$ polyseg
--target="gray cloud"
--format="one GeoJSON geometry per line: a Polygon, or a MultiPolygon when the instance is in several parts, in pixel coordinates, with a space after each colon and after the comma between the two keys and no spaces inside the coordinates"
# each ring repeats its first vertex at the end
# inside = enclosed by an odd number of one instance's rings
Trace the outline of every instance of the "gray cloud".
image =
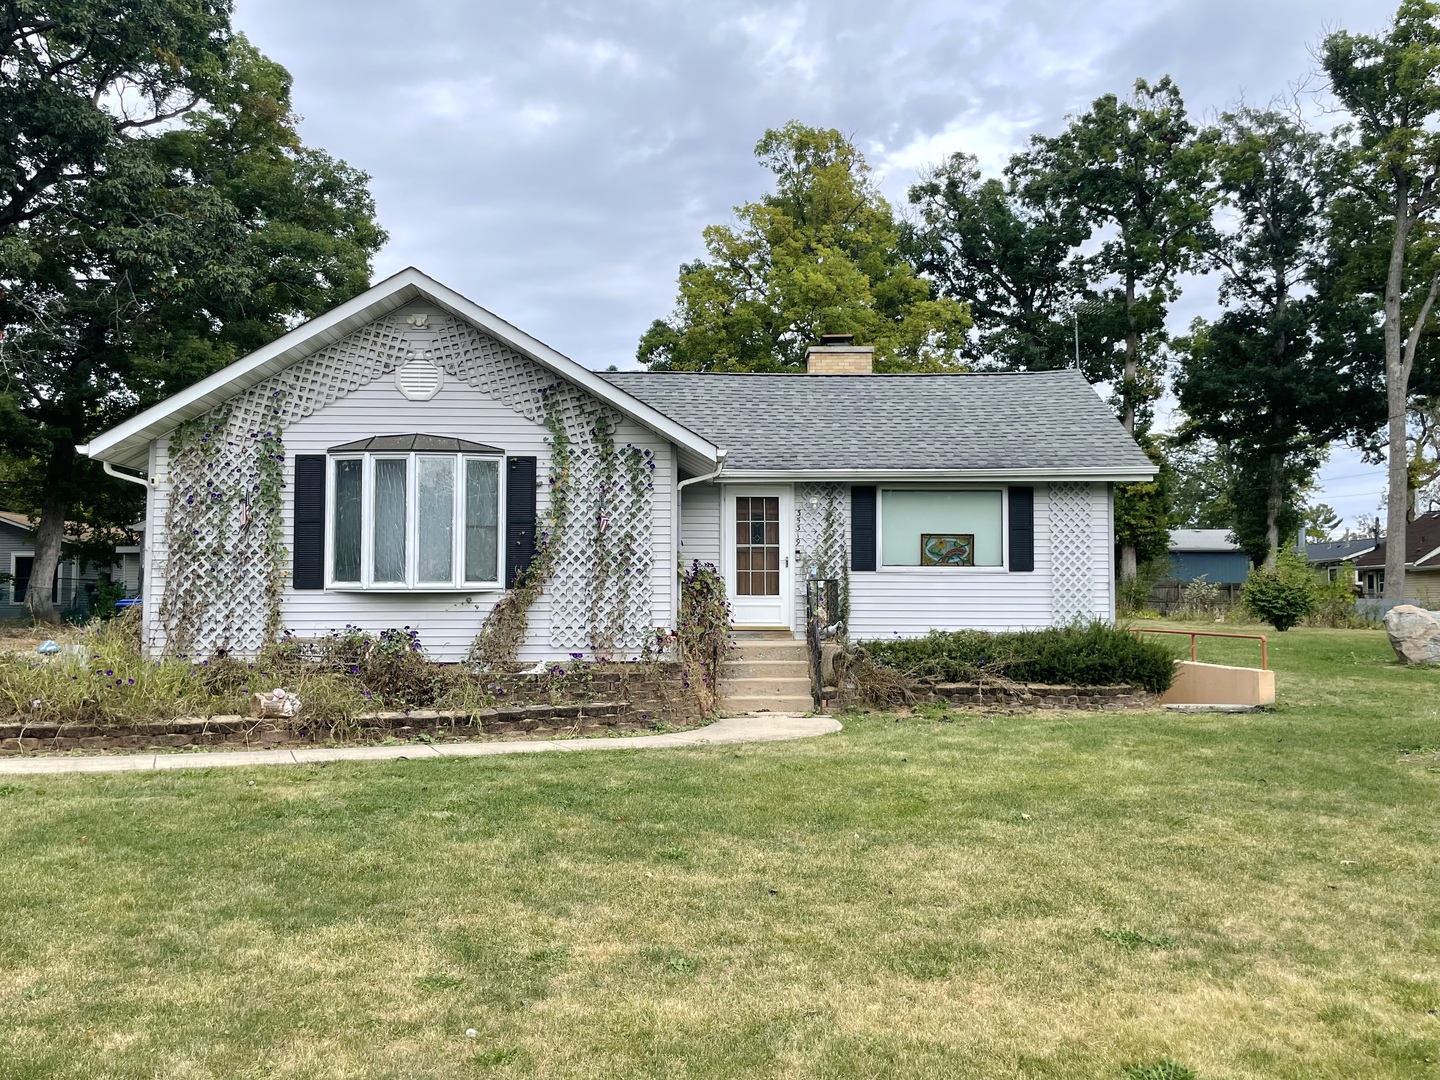
{"type": "MultiPolygon", "coordinates": [[[[428,0],[405,7],[369,0],[240,0],[235,21],[265,52],[292,70],[305,139],[370,172],[390,243],[377,262],[380,276],[412,263],[586,365],[631,364],[640,332],[673,306],[677,265],[701,253],[700,232],[767,185],[750,152],[762,130],[794,118],[847,130],[865,148],[887,197],[900,204],[918,168],[962,148],[996,169],[1035,131],[1053,132],[1102,92],[1126,92],[1136,77],[1175,76],[1196,116],[1209,115],[1240,97],[1265,102],[1312,68],[1310,50],[1329,26],[1376,30],[1388,13],[1373,0],[973,0],[967,2],[675,3],[641,0],[510,3],[428,0]]],[[[1212,302],[1213,290],[1197,283],[1176,313],[1183,323],[1212,302]]]]}

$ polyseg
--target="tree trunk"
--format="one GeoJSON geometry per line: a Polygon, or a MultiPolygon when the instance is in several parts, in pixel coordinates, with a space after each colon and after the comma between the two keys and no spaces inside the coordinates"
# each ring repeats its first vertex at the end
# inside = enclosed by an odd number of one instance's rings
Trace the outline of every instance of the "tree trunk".
{"type": "Polygon", "coordinates": [[[52,585],[61,561],[68,502],[66,495],[71,486],[75,451],[69,443],[57,442],[52,445],[39,521],[36,532],[32,573],[26,595],[26,605],[37,621],[53,624],[59,622],[59,612],[52,597],[52,585]]]}
{"type": "MultiPolygon", "coordinates": [[[[1136,298],[1136,285],[1133,277],[1127,277],[1125,295],[1127,326],[1126,348],[1122,379],[1121,397],[1122,403],[1122,425],[1133,437],[1136,425],[1135,386],[1138,375],[1138,361],[1139,337],[1135,325],[1133,310],[1136,298]]],[[[1134,543],[1122,542],[1120,554],[1120,581],[1134,580],[1138,573],[1138,556],[1134,543]]]]}
{"type": "Polygon", "coordinates": [[[1401,305],[1406,244],[1412,227],[1408,203],[1402,194],[1397,207],[1396,224],[1387,276],[1384,309],[1384,339],[1389,448],[1388,453],[1387,540],[1383,599],[1400,600],[1404,598],[1408,504],[1408,470],[1407,429],[1408,380],[1402,348],[1401,305]]]}
{"type": "Polygon", "coordinates": [[[1284,507],[1284,471],[1285,459],[1282,453],[1273,453],[1270,460],[1270,472],[1266,506],[1266,529],[1267,551],[1264,563],[1265,568],[1275,568],[1280,544],[1279,519],[1284,507]]]}

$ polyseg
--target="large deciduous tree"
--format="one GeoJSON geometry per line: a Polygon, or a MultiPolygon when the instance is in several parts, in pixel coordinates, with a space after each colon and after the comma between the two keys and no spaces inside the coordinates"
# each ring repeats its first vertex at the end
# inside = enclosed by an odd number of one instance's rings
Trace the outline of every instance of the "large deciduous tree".
{"type": "Polygon", "coordinates": [[[842,133],[793,123],[765,133],[754,152],[775,179],[774,192],[736,208],[737,225],[711,225],[704,230],[706,257],[681,267],[677,305],[670,320],[656,320],[641,338],[637,359],[655,369],[782,372],[803,370],[805,348],[823,333],[852,333],[858,343],[874,345],[877,371],[943,370],[957,367],[969,319],[962,304],[947,298],[933,298],[931,284],[917,274],[900,249],[900,231],[891,209],[872,184],[864,157],[842,133]]]}
{"type": "MultiPolygon", "coordinates": [[[[300,142],[291,105],[289,74],[230,31],[228,3],[205,0],[95,0],[89,3],[6,4],[0,12],[0,321],[0,450],[22,465],[13,474],[34,479],[20,500],[37,515],[34,581],[48,581],[58,564],[67,514],[92,503],[94,485],[111,483],[74,451],[96,433],[367,287],[372,254],[383,241],[364,175],[300,142]]],[[[28,594],[36,616],[53,619],[49,590],[37,587],[28,594]]]]}
{"type": "Polygon", "coordinates": [[[1281,542],[1294,536],[1303,518],[1302,498],[1332,441],[1371,429],[1380,419],[1374,408],[1377,375],[1354,353],[1315,347],[1321,308],[1348,300],[1328,294],[1321,284],[1328,189],[1324,138],[1277,111],[1241,109],[1223,116],[1212,144],[1219,188],[1233,226],[1215,238],[1208,257],[1222,275],[1219,293],[1222,313],[1208,324],[1199,320],[1180,348],[1181,363],[1173,385],[1186,419],[1180,429],[1181,439],[1207,439],[1225,447],[1234,468],[1234,486],[1230,493],[1236,537],[1252,558],[1272,566],[1281,542]]]}
{"type": "MultiPolygon", "coordinates": [[[[1150,407],[1162,390],[1161,371],[1167,306],[1178,296],[1177,276],[1196,266],[1204,249],[1211,218],[1208,155],[1187,115],[1179,89],[1167,76],[1154,85],[1139,79],[1129,100],[1106,94],[1057,137],[1033,137],[1029,151],[1017,161],[1017,171],[1032,202],[1075,209],[1100,241],[1097,250],[1085,258],[1087,273],[1124,332],[1110,360],[1120,419],[1127,430],[1142,435],[1149,424],[1150,407]]],[[[1120,577],[1134,578],[1137,567],[1137,546],[1121,529],[1120,577]]],[[[1149,488],[1118,492],[1121,504],[1143,503],[1149,488]]],[[[1136,535],[1145,519],[1160,517],[1136,505],[1136,535]]]]}
{"type": "MultiPolygon", "coordinates": [[[[1406,535],[1410,485],[1407,427],[1411,379],[1440,287],[1431,238],[1440,209],[1440,6],[1431,0],[1403,0],[1389,29],[1380,36],[1335,32],[1324,39],[1321,59],[1331,92],[1350,116],[1352,196],[1386,223],[1389,241],[1383,281],[1383,326],[1386,418],[1389,448],[1387,534],[1395,538],[1406,535]]],[[[1384,591],[1386,599],[1404,598],[1406,552],[1402,543],[1387,546],[1384,591]]]]}

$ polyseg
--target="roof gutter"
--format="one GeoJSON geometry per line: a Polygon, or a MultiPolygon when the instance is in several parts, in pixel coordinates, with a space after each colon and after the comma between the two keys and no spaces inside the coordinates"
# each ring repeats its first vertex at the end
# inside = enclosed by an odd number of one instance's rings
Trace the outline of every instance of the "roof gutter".
{"type": "Polygon", "coordinates": [[[1152,480],[1159,470],[1152,466],[1128,469],[1098,468],[928,469],[763,469],[730,471],[729,479],[760,480],[887,480],[891,481],[958,480],[992,481],[1001,480],[1083,480],[1129,482],[1140,482],[1152,480]]]}
{"type": "Polygon", "coordinates": [[[724,469],[728,451],[723,448],[718,448],[716,454],[717,466],[715,470],[708,474],[694,477],[679,482],[676,487],[677,493],[692,484],[712,481],[719,477],[724,469]]]}

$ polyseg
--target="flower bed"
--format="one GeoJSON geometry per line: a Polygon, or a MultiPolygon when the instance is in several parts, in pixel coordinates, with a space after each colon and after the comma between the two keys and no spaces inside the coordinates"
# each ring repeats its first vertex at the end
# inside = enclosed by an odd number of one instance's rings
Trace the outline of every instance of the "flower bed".
{"type": "Polygon", "coordinates": [[[9,722],[0,724],[0,756],[45,752],[84,751],[167,751],[210,748],[250,749],[292,745],[318,745],[336,742],[370,744],[391,741],[451,742],[485,738],[557,738],[640,733],[698,724],[699,716],[679,725],[653,718],[637,703],[626,701],[597,701],[586,704],[558,705],[537,704],[468,711],[436,710],[387,711],[359,715],[355,726],[339,741],[329,729],[230,715],[195,717],[118,726],[9,722]]]}

